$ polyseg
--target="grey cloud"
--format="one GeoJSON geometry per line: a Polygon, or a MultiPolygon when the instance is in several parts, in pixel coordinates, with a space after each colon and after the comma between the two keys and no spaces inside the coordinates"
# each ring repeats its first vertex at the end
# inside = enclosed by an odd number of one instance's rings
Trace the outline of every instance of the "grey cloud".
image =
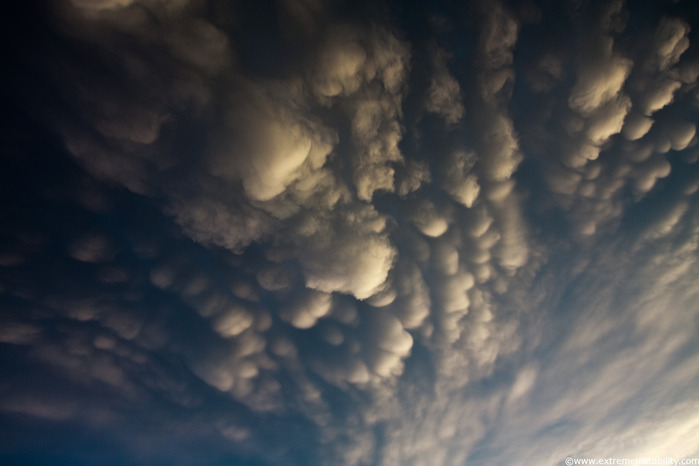
{"type": "MultiPolygon", "coordinates": [[[[670,174],[670,165],[652,157],[653,145],[630,146],[624,153],[625,162],[613,161],[605,156],[617,134],[631,141],[653,140],[662,132],[650,115],[672,103],[680,84],[667,69],[659,71],[658,64],[653,57],[655,52],[645,54],[634,60],[623,55],[623,48],[615,44],[623,39],[624,27],[614,27],[610,17],[623,18],[624,8],[619,3],[605,11],[599,9],[597,17],[579,19],[590,32],[591,39],[581,45],[583,52],[578,60],[576,82],[570,90],[568,105],[578,115],[568,117],[565,121],[563,140],[567,140],[560,148],[562,165],[550,164],[545,168],[550,189],[560,194],[559,203],[570,211],[578,230],[583,236],[593,234],[602,226],[621,214],[623,205],[619,198],[625,185],[630,185],[642,192],[652,190],[656,180],[670,174]]],[[[662,153],[670,149],[670,138],[666,136],[661,146],[656,144],[656,151],[662,153]]],[[[657,39],[642,44],[644,48],[655,51],[657,39]]],[[[683,147],[684,141],[680,142],[678,138],[676,147],[683,147]]]]}
{"type": "MultiPolygon", "coordinates": [[[[207,171],[216,178],[206,194],[197,198],[183,198],[165,186],[159,187],[174,199],[170,210],[188,234],[199,241],[222,246],[238,252],[253,242],[273,238],[278,230],[278,221],[298,212],[300,206],[318,202],[313,196],[323,195],[328,208],[335,208],[335,202],[345,196],[338,179],[324,166],[337,141],[335,136],[316,121],[301,115],[297,106],[306,104],[306,98],[298,92],[295,81],[272,83],[262,86],[234,76],[233,81],[239,89],[224,98],[229,107],[224,118],[226,125],[214,139],[214,149],[207,157],[207,171]],[[228,190],[234,193],[240,186],[244,190],[245,199],[227,194],[225,204],[220,196],[228,190]],[[226,227],[232,223],[244,226],[233,229],[226,227]]],[[[338,45],[321,55],[321,75],[327,75],[315,88],[325,97],[333,97],[341,92],[328,93],[327,86],[340,86],[350,101],[347,106],[359,152],[352,158],[359,199],[370,199],[376,189],[394,190],[393,168],[386,163],[403,160],[397,147],[401,132],[398,121],[401,84],[405,66],[405,48],[389,34],[378,30],[369,43],[369,55],[356,43],[338,45]],[[380,83],[387,92],[379,91],[373,83],[380,83]]],[[[325,274],[325,256],[321,263],[313,255],[331,253],[328,244],[343,237],[333,230],[333,215],[320,215],[329,220],[327,225],[310,226],[301,224],[298,228],[316,231],[299,231],[298,248],[308,244],[313,252],[300,255],[308,285],[323,291],[342,291],[366,298],[383,283],[392,264],[394,252],[376,227],[369,223],[364,239],[349,239],[345,251],[336,250],[356,264],[348,269],[325,274]],[[361,278],[355,270],[364,270],[367,265],[374,271],[361,278]]],[[[198,21],[194,27],[201,32],[201,47],[222,54],[229,50],[219,31],[209,24],[198,21]]],[[[216,60],[194,56],[187,49],[196,50],[191,44],[181,44],[176,34],[165,34],[179,53],[178,57],[206,73],[216,60]]],[[[368,216],[350,213],[350,224],[356,225],[368,216]]],[[[159,133],[153,131],[148,139],[139,142],[152,143],[159,133]]],[[[133,185],[134,179],[121,179],[117,173],[118,180],[133,185]]],[[[142,162],[135,160],[141,166],[132,171],[143,173],[142,162]]],[[[133,132],[127,129],[125,134],[133,138],[133,132]]]]}
{"type": "Polygon", "coordinates": [[[354,179],[359,199],[369,201],[377,190],[393,192],[395,188],[394,183],[394,170],[388,163],[402,161],[402,156],[397,145],[401,138],[401,128],[397,119],[398,111],[394,104],[388,99],[379,100],[371,99],[359,102],[353,116],[352,125],[355,142],[359,149],[358,157],[354,163],[354,179]]]}
{"type": "Polygon", "coordinates": [[[678,18],[674,18],[664,17],[655,33],[657,59],[659,68],[663,70],[677,63],[682,55],[689,47],[689,39],[687,36],[691,29],[686,22],[678,18]]]}
{"type": "Polygon", "coordinates": [[[317,72],[314,76],[314,90],[319,96],[326,97],[346,96],[355,93],[366,79],[363,68],[367,59],[367,54],[364,48],[358,41],[348,40],[345,36],[353,31],[337,31],[337,39],[324,47],[318,59],[317,72]]]}
{"type": "Polygon", "coordinates": [[[397,167],[395,175],[396,175],[397,186],[396,191],[401,196],[405,196],[419,189],[424,185],[428,185],[432,180],[432,176],[426,164],[418,162],[410,158],[403,167],[397,167]]]}
{"type": "Polygon", "coordinates": [[[340,104],[351,122],[353,153],[352,161],[353,179],[359,199],[369,201],[377,190],[395,191],[393,164],[404,160],[397,145],[402,137],[401,116],[401,103],[409,61],[409,48],[389,32],[375,26],[369,32],[351,28],[338,28],[330,32],[328,43],[319,53],[315,74],[311,78],[314,91],[325,105],[340,104]]]}
{"type": "Polygon", "coordinates": [[[456,123],[461,119],[465,112],[462,100],[461,92],[459,84],[449,71],[447,65],[448,56],[445,51],[438,49],[433,53],[434,61],[434,73],[432,77],[428,91],[427,101],[425,107],[427,111],[437,114],[444,118],[446,122],[452,124],[456,123]]]}
{"type": "Polygon", "coordinates": [[[0,216],[0,362],[7,373],[0,385],[2,421],[31,431],[38,424],[69,429],[77,463],[83,460],[81,428],[117,445],[127,462],[303,464],[555,464],[582,444],[579,456],[696,454],[688,445],[698,420],[691,412],[695,366],[697,214],[695,67],[696,51],[686,7],[657,6],[676,15],[645,18],[642,5],[582,1],[570,6],[478,2],[415,4],[416,12],[388,3],[289,1],[266,3],[144,0],[87,2],[75,0],[46,8],[40,40],[19,42],[28,52],[12,61],[27,77],[39,69],[43,86],[17,86],[19,97],[7,97],[17,117],[2,145],[10,151],[0,185],[8,201],[0,216]],[[178,444],[165,453],[161,444],[178,444]]]}
{"type": "Polygon", "coordinates": [[[208,197],[204,197],[197,199],[177,199],[171,209],[177,222],[181,225],[186,233],[196,240],[206,244],[212,244],[222,246],[234,251],[238,251],[254,242],[269,236],[274,230],[275,220],[263,211],[234,201],[227,203],[208,197]],[[229,228],[232,223],[239,227],[235,229],[229,228]]]}
{"type": "MultiPolygon", "coordinates": [[[[600,352],[612,352],[616,356],[611,359],[580,354],[579,349],[588,346],[592,342],[601,342],[606,336],[625,328],[622,319],[607,308],[587,317],[582,327],[576,326],[578,330],[570,341],[571,346],[561,353],[561,364],[571,365],[569,371],[587,364],[595,382],[581,385],[574,384],[567,387],[576,394],[568,398],[557,398],[552,391],[540,399],[546,406],[541,425],[544,430],[547,425],[569,422],[574,419],[587,419],[584,425],[594,424],[604,425],[611,407],[630,402],[641,393],[630,388],[645,385],[641,380],[647,380],[674,371],[665,365],[683,364],[673,362],[674,345],[667,346],[670,339],[680,345],[687,334],[677,328],[670,330],[672,320],[662,316],[658,309],[667,309],[667,299],[673,300],[656,286],[651,286],[636,299],[647,312],[644,318],[635,313],[635,318],[647,319],[644,325],[659,325],[664,329],[658,334],[649,333],[634,340],[633,348],[620,349],[618,340],[614,339],[608,342],[605,348],[599,348],[600,352]],[[632,366],[636,354],[658,354],[651,363],[649,358],[641,371],[632,366]],[[591,400],[596,400],[598,409],[589,409],[591,400]],[[637,381],[627,386],[629,376],[637,381]],[[610,387],[628,387],[628,390],[617,388],[610,391],[610,387]],[[624,382],[619,376],[624,373],[624,382]]],[[[612,433],[615,423],[611,423],[608,430],[598,434],[588,448],[598,449],[612,448],[625,454],[642,456],[660,454],[655,445],[636,441],[642,438],[649,438],[654,436],[638,424],[638,430],[627,426],[627,434],[622,434],[618,437],[612,433]],[[635,441],[628,441],[630,435],[635,441]]],[[[663,265],[646,263],[637,272],[654,283],[660,275],[673,280],[679,279],[679,275],[668,266],[674,259],[667,258],[663,265]]],[[[547,458],[542,457],[544,453],[531,450],[528,454],[538,457],[545,462],[553,462],[570,453],[561,449],[547,458]]],[[[569,435],[582,437],[592,435],[583,428],[560,432],[565,441],[569,441],[569,435]]],[[[560,386],[560,379],[549,379],[544,374],[541,387],[560,386]]],[[[644,410],[652,417],[652,412],[657,412],[655,407],[646,406],[644,410]]],[[[664,397],[660,396],[652,402],[661,404],[664,397]]],[[[606,298],[601,299],[589,298],[598,302],[606,302],[606,298]]],[[[672,396],[673,389],[666,387],[669,391],[665,396],[672,396]]],[[[519,437],[513,432],[512,441],[519,437]]],[[[683,288],[691,294],[691,288],[683,288]]],[[[534,398],[540,398],[535,395],[528,395],[534,398]]],[[[509,439],[502,439],[506,444],[509,439]]],[[[582,455],[590,454],[580,451],[582,455]]]]}
{"type": "Polygon", "coordinates": [[[607,103],[596,112],[587,123],[587,127],[586,134],[592,143],[598,146],[607,141],[610,137],[619,133],[623,127],[626,116],[631,106],[631,102],[629,98],[623,96],[607,103]]]}
{"type": "Polygon", "coordinates": [[[646,90],[646,94],[642,97],[644,99],[641,103],[641,107],[644,111],[646,115],[650,115],[666,106],[672,102],[676,90],[681,87],[681,83],[673,80],[666,80],[657,84],[656,87],[646,90]]]}
{"type": "Polygon", "coordinates": [[[264,90],[251,89],[249,92],[256,95],[247,108],[240,104],[235,107],[235,113],[230,116],[233,136],[230,141],[221,142],[219,150],[214,153],[210,161],[210,170],[213,175],[232,180],[240,180],[247,195],[254,201],[268,201],[282,193],[306,172],[312,172],[322,167],[333,146],[334,138],[321,128],[307,128],[311,124],[295,120],[293,115],[285,115],[281,110],[279,101],[273,101],[266,96],[264,90]]]}
{"type": "Polygon", "coordinates": [[[306,217],[307,224],[301,224],[300,235],[294,251],[290,252],[292,257],[297,257],[302,264],[307,287],[321,291],[349,293],[360,299],[366,299],[381,289],[393,264],[396,252],[386,234],[384,217],[370,207],[358,206],[343,211],[339,211],[324,222],[322,217],[306,217]]]}
{"type": "Polygon", "coordinates": [[[622,129],[622,133],[628,140],[637,140],[646,135],[653,125],[653,120],[638,114],[631,113],[625,121],[622,129]]]}
{"type": "Polygon", "coordinates": [[[416,228],[423,234],[429,237],[438,237],[444,234],[449,229],[449,223],[448,212],[441,213],[433,203],[428,200],[424,200],[416,203],[411,209],[410,217],[416,228]]]}
{"type": "Polygon", "coordinates": [[[552,52],[544,52],[540,58],[536,62],[531,70],[525,76],[529,84],[536,93],[545,93],[551,90],[554,86],[564,75],[564,61],[566,57],[561,56],[552,52]]]}
{"type": "Polygon", "coordinates": [[[635,176],[635,187],[642,192],[646,192],[651,190],[655,184],[658,178],[663,178],[668,176],[671,170],[671,166],[663,157],[656,157],[635,168],[633,172],[635,176]]]}
{"type": "MultiPolygon", "coordinates": [[[[498,76],[497,70],[501,70],[512,64],[513,60],[513,49],[517,39],[519,27],[512,13],[499,1],[494,4],[487,7],[483,7],[483,11],[485,23],[481,31],[480,40],[480,47],[485,69],[491,72],[489,77],[498,76]]],[[[495,93],[499,88],[492,89],[486,92],[491,95],[495,93]]]]}
{"type": "Polygon", "coordinates": [[[477,175],[473,172],[473,168],[476,162],[475,154],[462,151],[454,151],[444,169],[444,186],[456,201],[469,208],[473,206],[479,195],[481,189],[477,175]]]}
{"type": "Polygon", "coordinates": [[[281,317],[296,327],[301,329],[313,327],[317,320],[330,312],[332,304],[332,298],[330,294],[310,291],[296,301],[285,306],[281,313],[281,317]]]}
{"type": "Polygon", "coordinates": [[[370,333],[370,337],[374,339],[375,346],[369,350],[366,356],[368,367],[379,376],[385,378],[401,374],[403,369],[402,360],[409,355],[413,344],[413,338],[403,327],[398,319],[389,312],[377,312],[367,320],[367,329],[370,333]]]}
{"type": "MultiPolygon", "coordinates": [[[[513,52],[518,36],[519,26],[513,14],[503,5],[498,3],[492,8],[478,8],[476,14],[482,21],[477,48],[477,82],[466,98],[471,101],[473,110],[465,119],[478,128],[472,150],[461,147],[449,151],[444,159],[442,181],[444,187],[457,203],[468,209],[478,207],[477,215],[471,219],[471,225],[465,225],[465,229],[477,238],[490,229],[489,242],[484,241],[471,253],[469,268],[478,275],[478,280],[482,283],[496,279],[499,268],[514,270],[526,263],[528,252],[526,224],[516,212],[520,201],[516,182],[512,178],[522,160],[518,137],[507,107],[515,72],[512,68],[513,52]],[[482,224],[478,219],[488,219],[487,224],[482,224]]],[[[458,296],[447,287],[443,288],[440,297],[449,309],[459,309],[459,313],[451,315],[444,323],[446,329],[459,327],[460,315],[466,314],[468,307],[467,298],[458,296]],[[464,303],[455,305],[460,299],[464,303]]]]}
{"type": "Polygon", "coordinates": [[[672,149],[676,151],[680,151],[686,148],[695,140],[696,130],[696,125],[688,122],[683,122],[673,127],[669,132],[670,141],[672,146],[672,149]]]}
{"type": "Polygon", "coordinates": [[[431,299],[429,294],[429,290],[425,282],[420,269],[415,264],[405,263],[407,264],[398,263],[396,266],[395,276],[393,280],[397,293],[397,299],[391,307],[406,329],[410,329],[419,328],[430,314],[431,304],[431,299]]]}
{"type": "Polygon", "coordinates": [[[128,6],[135,2],[132,0],[105,0],[93,2],[76,0],[71,3],[77,7],[82,8],[88,10],[110,10],[123,8],[128,6]]]}
{"type": "Polygon", "coordinates": [[[86,262],[99,262],[108,261],[113,258],[114,254],[113,248],[109,240],[105,235],[91,234],[77,240],[69,247],[69,252],[72,257],[78,260],[86,262]]]}
{"type": "Polygon", "coordinates": [[[4,321],[0,333],[0,342],[18,345],[23,345],[35,343],[41,337],[41,328],[31,323],[25,322],[9,321],[4,321]]]}
{"type": "Polygon", "coordinates": [[[578,75],[576,83],[572,90],[569,102],[572,109],[583,114],[588,114],[618,95],[622,88],[628,76],[632,64],[629,60],[612,56],[612,39],[607,39],[600,47],[593,62],[582,65],[578,75]]]}
{"type": "Polygon", "coordinates": [[[494,114],[492,120],[488,122],[486,137],[484,140],[485,146],[484,155],[485,174],[490,180],[497,181],[503,181],[509,179],[512,175],[521,161],[521,155],[518,150],[519,145],[512,126],[512,122],[505,116],[501,114],[494,114]]]}

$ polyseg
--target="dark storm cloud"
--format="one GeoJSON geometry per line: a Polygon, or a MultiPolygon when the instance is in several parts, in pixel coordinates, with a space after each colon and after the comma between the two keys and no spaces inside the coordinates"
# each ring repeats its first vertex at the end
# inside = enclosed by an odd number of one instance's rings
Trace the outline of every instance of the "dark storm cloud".
{"type": "Polygon", "coordinates": [[[697,38],[689,3],[645,5],[588,1],[559,5],[499,1],[427,4],[282,1],[261,3],[194,0],[73,0],[8,6],[9,71],[3,80],[3,98],[12,117],[3,133],[0,351],[2,432],[21,426],[32,438],[6,437],[0,454],[17,462],[32,449],[38,461],[204,464],[375,464],[558,463],[581,444],[580,456],[699,456],[688,440],[698,421],[691,408],[696,378],[695,311],[697,260],[697,38]],[[97,454],[86,448],[88,431],[105,450],[97,454]],[[67,429],[71,453],[60,447],[61,428],[67,429]]]}

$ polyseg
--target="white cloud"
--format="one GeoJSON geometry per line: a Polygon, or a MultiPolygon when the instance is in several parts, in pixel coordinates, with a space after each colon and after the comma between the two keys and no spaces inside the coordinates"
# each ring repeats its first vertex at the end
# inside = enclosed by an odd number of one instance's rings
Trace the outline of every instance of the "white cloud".
{"type": "Polygon", "coordinates": [[[511,389],[507,399],[507,404],[512,405],[529,393],[535,385],[536,379],[538,372],[537,368],[529,366],[522,369],[517,375],[511,389]]]}

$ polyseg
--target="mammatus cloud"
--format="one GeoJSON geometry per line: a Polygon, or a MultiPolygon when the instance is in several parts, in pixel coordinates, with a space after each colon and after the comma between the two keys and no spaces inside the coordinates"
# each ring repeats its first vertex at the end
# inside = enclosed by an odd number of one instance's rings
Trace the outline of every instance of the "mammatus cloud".
{"type": "Polygon", "coordinates": [[[10,4],[8,70],[2,93],[11,115],[3,140],[0,270],[1,458],[10,464],[65,461],[74,464],[558,464],[566,457],[699,457],[692,435],[696,429],[696,321],[699,175],[697,171],[697,52],[693,5],[580,2],[570,5],[507,2],[415,3],[405,9],[389,2],[251,2],[131,0],[10,4]]]}
{"type": "Polygon", "coordinates": [[[448,70],[447,65],[448,56],[444,50],[438,48],[433,52],[434,60],[434,73],[429,84],[427,100],[425,106],[426,110],[442,117],[447,123],[454,124],[458,122],[463,116],[465,111],[462,99],[460,87],[458,82],[448,70]]]}

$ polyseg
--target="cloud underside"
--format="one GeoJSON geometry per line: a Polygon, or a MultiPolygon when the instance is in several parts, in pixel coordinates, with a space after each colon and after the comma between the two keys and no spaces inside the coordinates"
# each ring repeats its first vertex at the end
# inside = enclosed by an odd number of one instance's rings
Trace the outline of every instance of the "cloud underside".
{"type": "Polygon", "coordinates": [[[470,2],[463,8],[468,24],[425,7],[423,41],[372,10],[370,21],[344,18],[342,2],[281,1],[269,12],[250,5],[180,0],[74,0],[44,7],[48,31],[42,41],[57,37],[56,46],[28,44],[28,63],[41,70],[57,97],[26,106],[61,140],[54,150],[67,164],[17,188],[28,209],[9,210],[0,265],[3,275],[0,351],[27,368],[26,377],[13,365],[0,389],[0,411],[7,419],[86,427],[96,426],[134,459],[192,462],[202,448],[222,458],[248,458],[271,464],[384,464],[557,463],[566,457],[695,456],[697,354],[696,347],[697,203],[697,53],[690,41],[690,18],[667,14],[637,25],[622,2],[552,11],[533,4],[515,9],[502,2],[470,2]],[[179,446],[170,453],[160,451],[170,425],[179,446]],[[130,429],[149,418],[154,430],[130,429]],[[70,221],[56,221],[53,212],[65,212],[70,221]]]}

